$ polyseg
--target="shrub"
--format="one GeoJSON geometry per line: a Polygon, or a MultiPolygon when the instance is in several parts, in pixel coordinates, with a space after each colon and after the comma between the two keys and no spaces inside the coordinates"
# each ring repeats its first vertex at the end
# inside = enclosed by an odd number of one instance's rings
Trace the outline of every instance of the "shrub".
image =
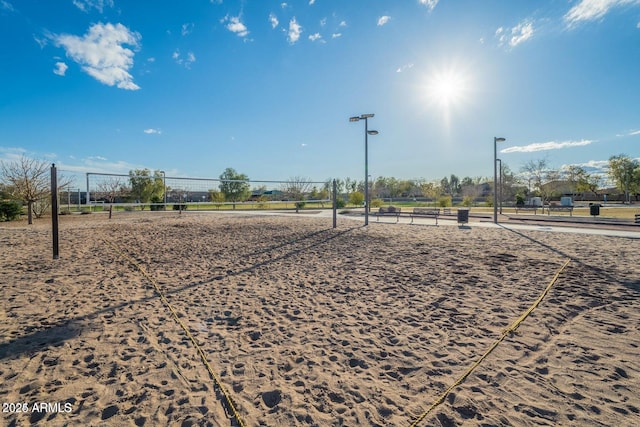
{"type": "Polygon", "coordinates": [[[382,199],[376,198],[371,201],[371,207],[373,208],[377,208],[382,207],[384,203],[382,199]]]}
{"type": "Polygon", "coordinates": [[[452,198],[449,194],[448,196],[443,196],[438,199],[437,204],[438,207],[451,207],[452,205],[452,198]]]}
{"type": "Polygon", "coordinates": [[[22,212],[22,207],[20,203],[15,201],[0,201],[0,221],[11,221],[15,220],[19,218],[22,212]]]}
{"type": "Polygon", "coordinates": [[[364,195],[363,193],[359,191],[354,191],[356,192],[352,192],[349,196],[349,202],[353,205],[358,206],[362,206],[364,202],[364,195]]]}
{"type": "Polygon", "coordinates": [[[159,197],[152,197],[151,200],[152,205],[150,205],[150,210],[153,211],[159,211],[164,210],[164,206],[160,204],[163,203],[163,199],[159,197]]]}
{"type": "Polygon", "coordinates": [[[466,207],[470,207],[473,205],[474,199],[472,196],[466,196],[463,198],[462,205],[466,207]]]}
{"type": "Polygon", "coordinates": [[[346,204],[346,203],[343,198],[338,198],[336,201],[336,207],[337,209],[341,209],[345,208],[346,204]]]}

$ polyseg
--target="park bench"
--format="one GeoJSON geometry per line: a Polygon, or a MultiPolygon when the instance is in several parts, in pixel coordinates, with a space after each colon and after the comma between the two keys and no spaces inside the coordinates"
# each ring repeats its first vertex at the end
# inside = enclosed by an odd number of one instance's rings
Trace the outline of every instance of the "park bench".
{"type": "Polygon", "coordinates": [[[451,215],[451,208],[443,208],[443,215],[451,215]]]}
{"type": "Polygon", "coordinates": [[[549,216],[551,213],[551,211],[560,212],[569,212],[571,217],[572,216],[572,212],[574,208],[573,206],[568,206],[556,205],[552,204],[547,207],[547,212],[549,216]]]}
{"type": "Polygon", "coordinates": [[[411,221],[412,224],[415,217],[431,217],[435,219],[436,226],[438,223],[438,217],[440,214],[440,209],[428,208],[414,208],[412,213],[410,213],[411,221]]]}
{"type": "Polygon", "coordinates": [[[399,217],[401,213],[401,208],[398,208],[393,206],[390,206],[386,207],[380,207],[378,211],[373,214],[376,216],[376,220],[379,221],[379,217],[384,216],[395,216],[396,218],[396,222],[400,221],[399,220],[399,217]]]}
{"type": "Polygon", "coordinates": [[[534,210],[534,215],[536,214],[538,209],[542,209],[544,214],[544,209],[542,206],[530,205],[516,205],[515,209],[516,213],[517,214],[519,210],[528,211],[534,210]]]}
{"type": "Polygon", "coordinates": [[[636,224],[640,224],[640,214],[635,214],[635,216],[634,223],[636,224]]]}

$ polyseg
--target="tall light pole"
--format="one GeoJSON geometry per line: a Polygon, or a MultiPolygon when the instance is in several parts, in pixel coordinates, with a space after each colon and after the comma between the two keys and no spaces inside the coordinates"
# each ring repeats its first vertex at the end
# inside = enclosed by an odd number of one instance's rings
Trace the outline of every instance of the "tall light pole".
{"type": "Polygon", "coordinates": [[[494,201],[493,205],[494,211],[493,215],[494,219],[494,223],[498,224],[497,215],[497,143],[506,141],[506,139],[502,137],[494,137],[494,193],[494,201]]]}
{"type": "Polygon", "coordinates": [[[365,195],[365,226],[368,226],[369,200],[368,177],[368,135],[377,135],[378,131],[368,129],[368,118],[373,118],[375,114],[364,114],[357,116],[350,117],[349,122],[356,122],[361,120],[365,120],[365,180],[364,185],[365,195]]]}
{"type": "Polygon", "coordinates": [[[498,177],[499,185],[498,189],[499,195],[498,199],[499,207],[499,212],[502,216],[503,191],[503,173],[502,162],[500,158],[497,159],[497,161],[500,165],[498,171],[498,177]]]}

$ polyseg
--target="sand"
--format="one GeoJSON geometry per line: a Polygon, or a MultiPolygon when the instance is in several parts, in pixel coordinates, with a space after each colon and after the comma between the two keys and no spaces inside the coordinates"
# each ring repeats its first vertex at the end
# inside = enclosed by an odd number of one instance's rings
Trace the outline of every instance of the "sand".
{"type": "Polygon", "coordinates": [[[504,330],[537,299],[566,261],[570,260],[540,305],[479,364],[447,397],[417,424],[423,426],[485,425],[490,426],[640,426],[640,244],[627,238],[485,228],[371,223],[368,229],[343,218],[334,230],[329,220],[308,215],[268,216],[173,213],[118,214],[110,221],[102,214],[61,216],[60,259],[52,260],[50,224],[44,219],[34,225],[0,223],[0,425],[139,426],[237,426],[222,392],[208,370],[208,364],[233,402],[244,426],[409,426],[501,336],[504,330]]]}

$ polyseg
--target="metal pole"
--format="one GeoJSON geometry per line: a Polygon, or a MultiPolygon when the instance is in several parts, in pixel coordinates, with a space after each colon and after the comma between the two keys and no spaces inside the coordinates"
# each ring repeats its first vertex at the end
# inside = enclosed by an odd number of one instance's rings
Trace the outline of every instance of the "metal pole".
{"type": "Polygon", "coordinates": [[[335,179],[334,178],[332,185],[332,189],[333,209],[333,228],[335,229],[337,226],[337,183],[335,179]]]}
{"type": "Polygon", "coordinates": [[[369,199],[368,182],[368,119],[369,118],[365,117],[365,195],[364,193],[365,199],[365,226],[368,226],[368,218],[369,208],[368,203],[369,199]]]}
{"type": "Polygon", "coordinates": [[[90,173],[86,173],[86,205],[88,206],[90,202],[89,182],[89,177],[90,173]]]}
{"type": "Polygon", "coordinates": [[[163,175],[163,204],[164,202],[163,210],[167,211],[166,210],[166,204],[167,200],[166,187],[166,172],[164,171],[162,171],[163,175]]]}
{"type": "Polygon", "coordinates": [[[500,165],[499,167],[498,186],[498,191],[499,196],[498,198],[499,212],[502,216],[503,190],[503,181],[502,168],[503,168],[501,159],[497,159],[500,165]]]}
{"type": "Polygon", "coordinates": [[[497,224],[498,223],[497,216],[497,137],[494,137],[494,160],[493,164],[494,168],[494,189],[493,193],[494,197],[493,210],[493,222],[497,224]]]}
{"type": "Polygon", "coordinates": [[[58,224],[58,202],[57,179],[57,170],[55,164],[52,164],[51,169],[51,205],[52,227],[52,232],[53,238],[52,242],[53,250],[53,259],[59,259],[59,239],[58,232],[59,234],[58,224]]]}
{"type": "Polygon", "coordinates": [[[501,161],[500,164],[500,189],[499,193],[500,199],[499,204],[500,202],[500,213],[502,216],[503,198],[503,166],[501,161]]]}

